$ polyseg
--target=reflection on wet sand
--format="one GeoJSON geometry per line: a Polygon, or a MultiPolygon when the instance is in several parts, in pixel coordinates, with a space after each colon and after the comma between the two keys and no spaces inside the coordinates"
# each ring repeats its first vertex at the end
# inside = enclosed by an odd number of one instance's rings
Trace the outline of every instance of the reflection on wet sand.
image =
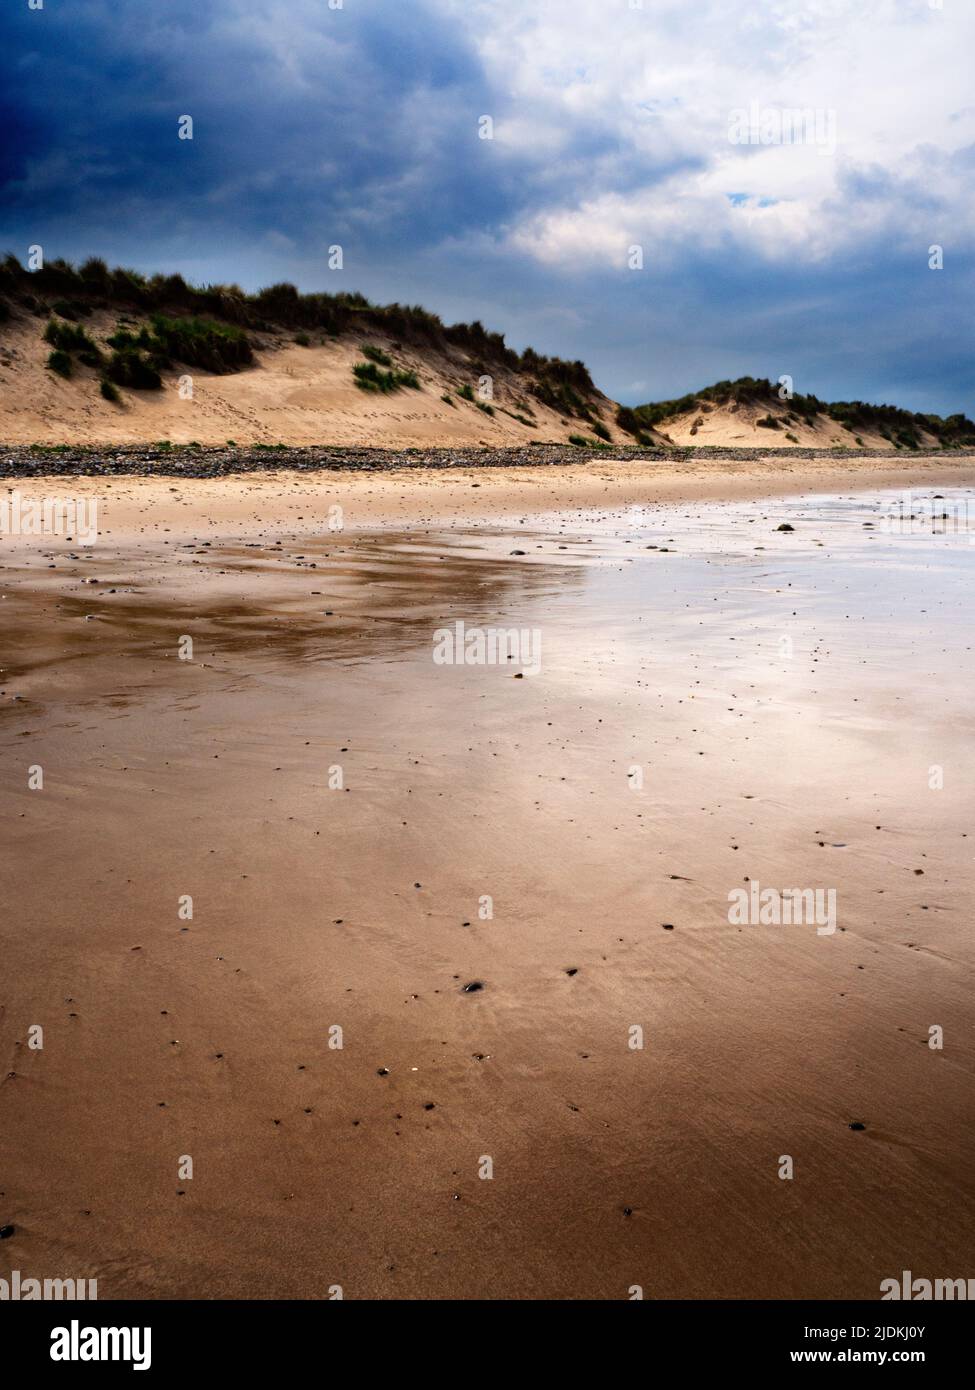
{"type": "MultiPolygon", "coordinates": [[[[8,614],[38,639],[9,651],[7,677],[21,682],[39,670],[83,660],[97,664],[126,658],[159,659],[176,654],[177,634],[192,633],[196,647],[214,659],[244,658],[248,663],[318,662],[390,659],[430,643],[432,629],[455,609],[480,622],[526,606],[536,606],[582,581],[572,566],[563,564],[556,579],[549,571],[467,552],[448,537],[436,548],[412,545],[410,536],[385,533],[364,539],[335,555],[318,539],[305,539],[294,554],[281,547],[208,546],[192,573],[167,570],[165,588],[156,574],[140,573],[140,562],[96,552],[77,567],[39,587],[30,572],[7,568],[8,614]],[[201,605],[198,589],[205,579],[208,597],[201,605]]],[[[99,676],[93,673],[93,698],[97,698],[99,676]]]]}

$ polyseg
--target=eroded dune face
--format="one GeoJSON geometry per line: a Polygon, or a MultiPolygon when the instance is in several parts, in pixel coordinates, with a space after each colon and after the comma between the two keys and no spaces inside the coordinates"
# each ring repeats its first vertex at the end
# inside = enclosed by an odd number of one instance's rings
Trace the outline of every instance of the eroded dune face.
{"type": "MultiPolygon", "coordinates": [[[[218,375],[178,364],[162,374],[162,390],[121,390],[117,405],[100,396],[98,371],[77,361],[67,381],[45,367],[51,348],[42,338],[47,318],[21,314],[0,326],[0,441],[13,444],[178,443],[225,444],[354,444],[373,447],[446,446],[531,446],[533,442],[567,442],[572,435],[591,437],[596,422],[618,443],[634,441],[615,425],[616,405],[598,392],[591,397],[592,421],[558,414],[531,392],[531,380],[501,365],[484,366],[456,348],[440,351],[399,344],[372,333],[367,340],[404,373],[414,372],[420,388],[403,387],[388,395],[356,387],[353,367],[364,362],[361,333],[332,339],[313,334],[305,347],[283,333],[254,333],[255,362],[241,371],[218,375]]],[[[116,329],[116,315],[100,311],[84,320],[85,331],[101,346],[116,329]]]]}
{"type": "MultiPolygon", "coordinates": [[[[767,449],[862,449],[863,453],[896,452],[895,444],[874,429],[849,431],[825,413],[819,413],[809,420],[790,412],[788,401],[771,400],[763,402],[728,403],[717,405],[707,404],[673,415],[658,426],[676,445],[687,446],[745,447],[767,449]]],[[[933,437],[921,434],[922,443],[929,447],[939,447],[933,437]]]]}

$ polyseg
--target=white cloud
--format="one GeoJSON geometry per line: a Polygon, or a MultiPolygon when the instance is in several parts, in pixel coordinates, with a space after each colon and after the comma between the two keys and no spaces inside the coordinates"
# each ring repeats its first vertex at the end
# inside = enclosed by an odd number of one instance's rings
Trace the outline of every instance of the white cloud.
{"type": "Polygon", "coordinates": [[[851,254],[877,236],[903,248],[940,232],[961,246],[975,236],[975,205],[966,171],[953,167],[953,157],[975,141],[968,54],[975,50],[975,5],[948,0],[939,11],[923,0],[754,0],[746,10],[719,0],[644,0],[643,9],[630,9],[628,0],[538,0],[530,6],[498,5],[492,0],[441,0],[442,7],[475,43],[495,95],[499,157],[545,170],[530,176],[541,197],[508,229],[512,247],[549,265],[568,268],[624,263],[627,245],[642,243],[649,258],[665,263],[690,246],[748,248],[769,259],[798,258],[811,262],[851,254]],[[835,148],[823,150],[806,145],[742,145],[729,142],[729,113],[754,103],[762,108],[813,107],[835,128],[835,148]],[[736,205],[728,195],[750,195],[736,205]]]}

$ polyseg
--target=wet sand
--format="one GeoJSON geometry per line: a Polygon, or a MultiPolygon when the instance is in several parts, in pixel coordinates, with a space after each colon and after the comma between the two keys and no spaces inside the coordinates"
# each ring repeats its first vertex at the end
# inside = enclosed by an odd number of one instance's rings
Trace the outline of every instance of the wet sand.
{"type": "Polygon", "coordinates": [[[637,1284],[648,1298],[878,1298],[884,1277],[969,1277],[973,1272],[971,821],[972,656],[970,599],[975,549],[952,525],[888,530],[897,485],[957,516],[975,508],[974,470],[938,459],[811,470],[729,465],[421,475],[52,481],[53,495],[98,494],[102,536],[89,550],[62,539],[4,538],[0,550],[5,636],[0,696],[6,907],[0,928],[0,1227],[0,1274],[98,1278],[101,1297],[346,1298],[625,1299],[637,1284]],[[746,883],[836,889],[838,931],[728,923],[728,893],[746,883]],[[454,622],[540,631],[541,671],[433,664],[433,632],[454,622]]]}

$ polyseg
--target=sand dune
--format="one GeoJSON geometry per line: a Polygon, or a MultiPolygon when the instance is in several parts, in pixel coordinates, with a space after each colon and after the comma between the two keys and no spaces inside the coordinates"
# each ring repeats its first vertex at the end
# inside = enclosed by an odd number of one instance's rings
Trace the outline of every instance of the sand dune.
{"type": "MultiPolygon", "coordinates": [[[[776,400],[767,402],[731,402],[719,405],[703,402],[695,408],[673,415],[662,422],[660,429],[675,445],[790,449],[863,448],[863,453],[896,452],[895,445],[876,430],[863,430],[854,435],[825,413],[817,414],[812,423],[798,416],[788,419],[789,403],[776,400]],[[769,418],[770,412],[779,422],[777,430],[760,426],[757,421],[769,418]]],[[[921,435],[925,447],[937,447],[932,435],[921,435]]]]}
{"type": "MultiPolygon", "coordinates": [[[[587,421],[560,415],[529,393],[529,382],[503,365],[491,364],[493,416],[457,394],[465,386],[477,393],[481,366],[459,349],[438,350],[399,343],[372,332],[367,341],[389,354],[400,369],[416,371],[422,388],[385,395],[363,392],[354,385],[353,366],[363,360],[360,335],[315,339],[310,347],[297,346],[292,333],[268,332],[255,335],[256,365],[232,374],[216,375],[189,366],[164,372],[162,391],[122,390],[123,404],[116,405],[100,397],[97,371],[76,363],[73,378],[65,381],[44,367],[51,347],[42,338],[46,317],[21,316],[0,326],[0,441],[12,444],[110,444],[154,442],[217,444],[353,444],[382,447],[477,445],[499,446],[568,441],[572,434],[593,437],[587,421]],[[192,377],[192,399],[180,398],[179,380],[192,377]]],[[[615,426],[615,404],[597,392],[592,398],[592,410],[616,443],[633,441],[615,426]]],[[[85,331],[100,344],[116,329],[116,314],[100,311],[85,320],[85,331]]]]}
{"type": "Polygon", "coordinates": [[[531,444],[796,450],[844,450],[875,454],[975,447],[975,425],[960,413],[942,419],[859,402],[830,403],[799,393],[783,400],[771,380],[743,376],[673,400],[623,407],[598,389],[585,363],[516,350],[480,323],[448,325],[419,306],[372,305],[361,296],[301,295],[293,285],[273,286],[250,297],[236,287],[190,287],[178,277],[140,277],[90,261],[80,271],[58,261],[33,276],[8,258],[0,267],[0,442],[11,446],[165,444],[181,445],[530,448],[531,444]]]}

